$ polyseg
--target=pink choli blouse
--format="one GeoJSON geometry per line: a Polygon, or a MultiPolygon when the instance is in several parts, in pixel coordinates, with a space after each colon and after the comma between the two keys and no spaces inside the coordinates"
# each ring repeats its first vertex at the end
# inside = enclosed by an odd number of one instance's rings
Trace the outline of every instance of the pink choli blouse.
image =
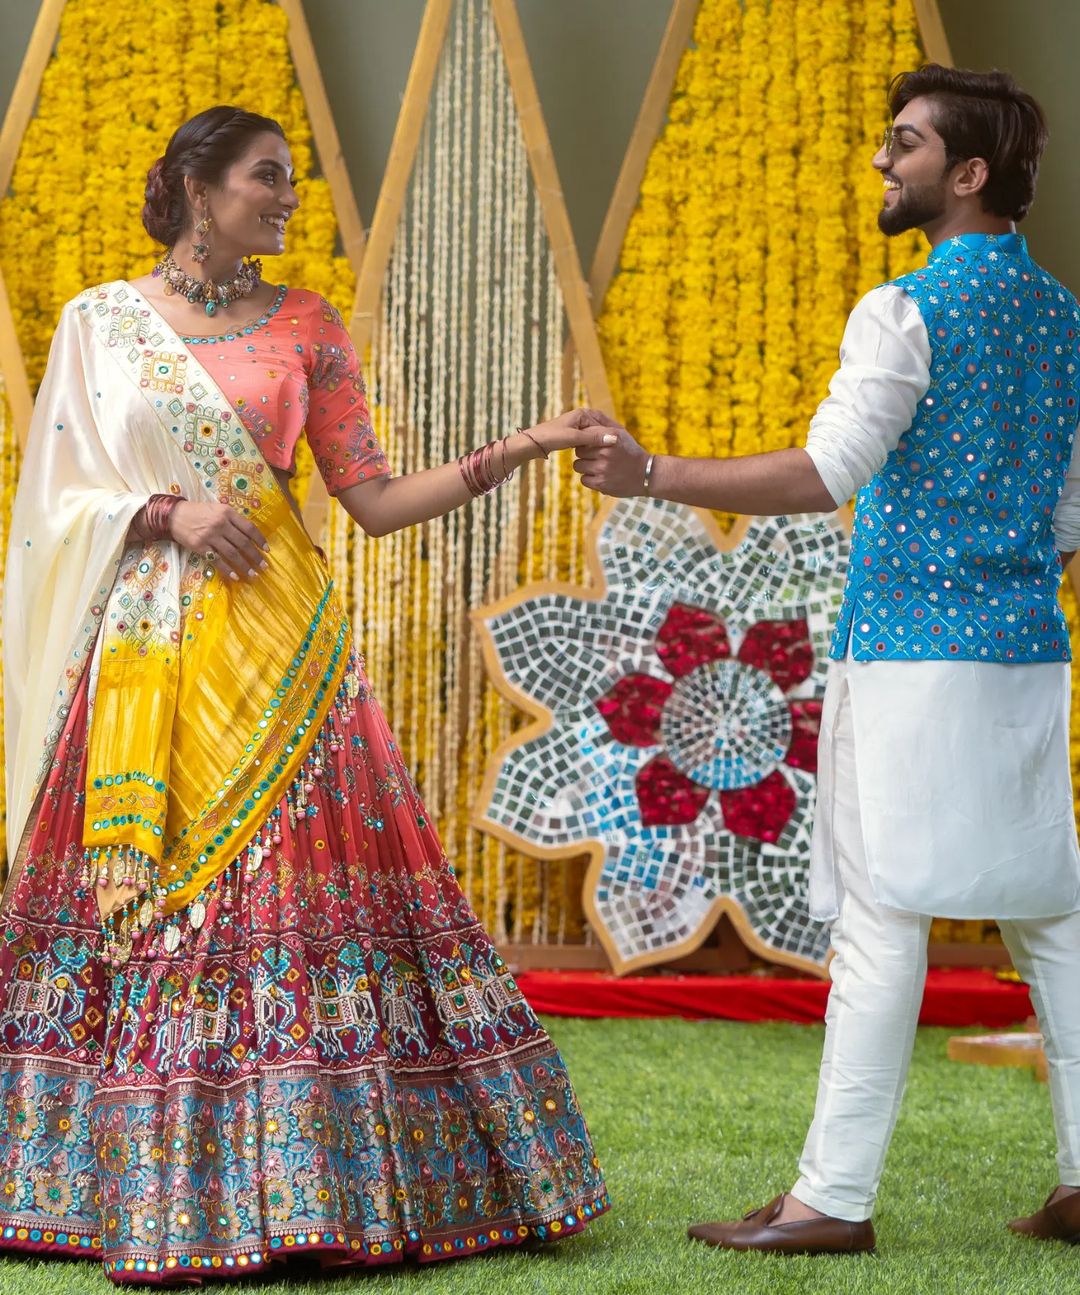
{"type": "Polygon", "coordinates": [[[271,307],[260,318],[232,332],[209,338],[183,337],[225,395],[271,467],[294,473],[296,443],[304,432],[329,493],[335,495],[350,486],[391,473],[386,458],[372,430],[369,407],[355,351],[337,309],[316,292],[281,286],[271,307]]]}

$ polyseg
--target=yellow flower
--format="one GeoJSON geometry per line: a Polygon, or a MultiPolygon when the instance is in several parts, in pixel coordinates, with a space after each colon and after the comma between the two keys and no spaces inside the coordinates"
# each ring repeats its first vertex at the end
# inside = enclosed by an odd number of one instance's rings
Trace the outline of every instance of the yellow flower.
{"type": "Polygon", "coordinates": [[[666,125],[649,158],[639,199],[600,318],[600,335],[618,411],[647,447],[693,455],[746,454],[800,443],[835,363],[845,317],[859,295],[886,275],[907,271],[920,258],[909,238],[890,248],[875,224],[881,191],[869,163],[887,113],[886,88],[901,58],[917,64],[916,25],[911,0],[848,0],[824,7],[815,0],[702,0],[691,45],[680,63],[666,125]]]}

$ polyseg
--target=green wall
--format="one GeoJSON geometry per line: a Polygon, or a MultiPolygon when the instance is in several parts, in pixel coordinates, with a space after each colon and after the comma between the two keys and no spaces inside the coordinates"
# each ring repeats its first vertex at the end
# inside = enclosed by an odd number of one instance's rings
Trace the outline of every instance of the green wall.
{"type": "MultiPolygon", "coordinates": [[[[669,9],[668,0],[519,0],[519,10],[582,262],[588,266],[669,9]]],[[[1080,292],[1080,247],[1072,229],[1080,204],[1080,178],[1075,135],[1080,116],[1080,82],[1075,59],[1080,47],[1080,0],[939,0],[956,62],[979,68],[1000,67],[1008,69],[1043,102],[1051,122],[1052,138],[1045,158],[1038,201],[1025,226],[1036,258],[1080,292]]],[[[424,0],[306,0],[306,11],[363,217],[370,221],[397,114],[424,0]]],[[[0,107],[7,104],[38,7],[37,0],[0,0],[0,107]]]]}
{"type": "Polygon", "coordinates": [[[1050,124],[1050,139],[1043,159],[1036,202],[1021,228],[1036,259],[1080,295],[1080,247],[1075,230],[1080,208],[1080,154],[1077,147],[1077,129],[1080,124],[1080,78],[1076,67],[1080,48],[1080,0],[939,0],[955,63],[980,70],[999,69],[1008,71],[1041,102],[1050,124]]]}

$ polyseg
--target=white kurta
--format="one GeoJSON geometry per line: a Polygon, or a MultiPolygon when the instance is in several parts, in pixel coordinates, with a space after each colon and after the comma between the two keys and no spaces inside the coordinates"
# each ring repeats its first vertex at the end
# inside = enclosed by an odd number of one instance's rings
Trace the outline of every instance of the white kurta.
{"type": "MultiPolygon", "coordinates": [[[[850,659],[831,663],[822,721],[810,897],[812,915],[830,921],[839,912],[832,811],[833,721],[845,688],[851,694],[861,821],[870,876],[878,902],[912,912],[957,918],[1033,918],[1080,910],[1080,857],[1074,820],[1069,748],[1070,668],[1064,663],[1004,664],[909,660],[858,662],[850,659]]],[[[810,426],[806,449],[839,507],[876,474],[909,426],[930,381],[930,342],[918,307],[902,289],[889,285],[867,294],[850,314],[841,349],[841,364],[810,426]]],[[[1060,550],[1080,550],[1080,435],[1053,521],[1060,550]]]]}

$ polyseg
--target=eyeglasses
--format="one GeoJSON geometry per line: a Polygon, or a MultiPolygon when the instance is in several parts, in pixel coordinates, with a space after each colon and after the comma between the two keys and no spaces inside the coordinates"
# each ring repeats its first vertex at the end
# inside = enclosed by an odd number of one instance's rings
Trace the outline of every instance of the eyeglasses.
{"type": "Polygon", "coordinates": [[[883,134],[880,147],[884,150],[886,156],[891,157],[898,137],[894,131],[894,127],[890,125],[884,128],[883,134]]]}
{"type": "Polygon", "coordinates": [[[884,128],[880,146],[888,157],[892,156],[898,144],[906,150],[919,146],[932,148],[936,147],[933,137],[925,138],[913,127],[909,125],[902,125],[898,127],[891,125],[884,128]]]}

